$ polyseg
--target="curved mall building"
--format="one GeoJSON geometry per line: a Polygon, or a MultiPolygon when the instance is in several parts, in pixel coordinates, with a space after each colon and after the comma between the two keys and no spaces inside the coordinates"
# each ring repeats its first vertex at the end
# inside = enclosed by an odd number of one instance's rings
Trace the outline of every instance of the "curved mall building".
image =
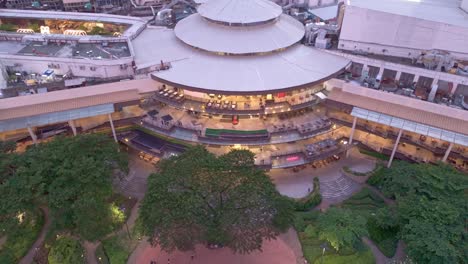
{"type": "MultiPolygon", "coordinates": [[[[459,9],[451,4],[446,10],[455,19],[433,18],[425,14],[430,11],[424,2],[418,3],[385,0],[389,5],[376,5],[370,0],[357,0],[335,6],[334,17],[329,24],[306,25],[283,12],[283,8],[269,0],[208,0],[197,6],[197,12],[181,20],[172,28],[156,26],[140,18],[100,14],[97,19],[95,14],[18,10],[1,10],[0,21],[33,20],[50,27],[51,34],[0,32],[0,59],[13,80],[18,76],[35,85],[19,85],[9,80],[0,103],[0,140],[36,141],[63,132],[74,133],[105,130],[111,131],[115,139],[154,156],[177,151],[185,144],[205,144],[211,152],[222,154],[233,148],[248,148],[256,154],[256,164],[270,168],[293,167],[328,158],[346,151],[353,143],[391,156],[389,166],[393,157],[419,162],[455,161],[454,165],[467,169],[468,118],[466,114],[468,93],[468,77],[448,67],[468,60],[468,51],[462,46],[441,46],[453,51],[441,69],[430,68],[432,59],[442,56],[431,51],[426,59],[420,56],[424,47],[397,41],[398,37],[364,34],[360,35],[353,23],[365,17],[395,28],[394,32],[412,31],[413,26],[430,19],[430,23],[454,23],[461,32],[468,28],[459,17],[459,9]],[[111,36],[71,36],[65,34],[68,24],[77,27],[83,23],[114,30],[111,36]],[[397,22],[406,16],[412,17],[404,28],[397,22]],[[393,19],[379,21],[382,11],[393,19]],[[405,61],[424,61],[427,67],[405,61]],[[316,49],[319,39],[328,45],[316,49]],[[414,56],[396,61],[400,56],[414,56]],[[410,13],[420,7],[421,13],[410,13]],[[56,87],[54,82],[66,87],[56,87]]],[[[373,24],[368,24],[365,32],[380,32],[373,24]]],[[[330,11],[317,10],[324,18],[330,11]]],[[[0,86],[7,81],[0,79],[0,86]]]]}

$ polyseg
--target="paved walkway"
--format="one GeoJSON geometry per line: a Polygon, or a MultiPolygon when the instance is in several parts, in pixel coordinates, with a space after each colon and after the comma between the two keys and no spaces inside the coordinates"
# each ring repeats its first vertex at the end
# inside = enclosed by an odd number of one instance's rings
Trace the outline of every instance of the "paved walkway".
{"type": "Polygon", "coordinates": [[[33,261],[36,254],[37,250],[44,242],[47,233],[49,229],[51,224],[51,220],[49,216],[49,209],[46,207],[41,207],[40,209],[42,210],[45,224],[43,226],[39,236],[32,246],[31,247],[26,255],[20,260],[19,264],[31,264],[33,261]]]}
{"type": "Polygon", "coordinates": [[[158,264],[267,264],[295,264],[304,263],[301,250],[300,245],[294,230],[290,229],[289,231],[281,235],[275,240],[264,241],[261,251],[257,251],[247,255],[235,254],[228,248],[214,249],[209,249],[203,245],[197,245],[195,251],[186,252],[176,251],[169,253],[161,250],[159,246],[153,247],[145,240],[141,242],[137,248],[130,257],[127,264],[146,264],[153,260],[158,264]]]}
{"type": "Polygon", "coordinates": [[[362,240],[370,249],[372,252],[375,258],[376,262],[376,264],[386,264],[390,262],[392,260],[401,261],[405,259],[406,255],[404,251],[405,246],[403,242],[401,240],[399,241],[398,242],[397,248],[394,256],[390,258],[384,255],[373,241],[366,237],[363,237],[362,240]]]}
{"type": "MultiPolygon", "coordinates": [[[[154,165],[139,159],[135,152],[131,152],[129,158],[129,173],[117,186],[124,195],[134,197],[138,199],[137,203],[133,207],[125,225],[119,230],[107,235],[104,239],[108,238],[116,234],[119,234],[123,232],[127,232],[127,225],[129,230],[131,231],[137,219],[141,199],[143,198],[147,188],[146,184],[148,176],[155,171],[154,165]]],[[[86,241],[83,244],[86,254],[87,264],[98,264],[95,253],[97,248],[101,243],[101,241],[92,242],[86,241]]]]}
{"type": "Polygon", "coordinates": [[[314,169],[313,167],[309,166],[305,169],[294,173],[292,169],[274,169],[269,172],[269,175],[275,184],[277,189],[281,194],[294,198],[300,198],[304,197],[309,193],[309,189],[313,191],[313,177],[320,177],[320,179],[326,179],[328,178],[333,179],[341,176],[341,171],[344,166],[347,166],[353,170],[359,172],[365,172],[373,170],[375,167],[375,160],[371,159],[361,154],[356,150],[352,150],[351,155],[347,158],[344,157],[337,161],[328,164],[324,167],[314,169]]]}

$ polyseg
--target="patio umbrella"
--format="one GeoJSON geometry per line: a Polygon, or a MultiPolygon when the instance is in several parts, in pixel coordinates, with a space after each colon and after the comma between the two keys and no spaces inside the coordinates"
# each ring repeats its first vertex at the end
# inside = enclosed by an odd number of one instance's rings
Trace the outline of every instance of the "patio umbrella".
{"type": "Polygon", "coordinates": [[[168,122],[173,120],[172,116],[168,114],[169,115],[162,116],[161,118],[164,122],[168,122]]]}

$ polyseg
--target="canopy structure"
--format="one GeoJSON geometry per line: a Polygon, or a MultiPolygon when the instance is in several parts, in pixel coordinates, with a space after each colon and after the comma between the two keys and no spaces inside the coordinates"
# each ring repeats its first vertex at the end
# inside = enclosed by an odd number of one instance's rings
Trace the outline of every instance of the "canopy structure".
{"type": "Polygon", "coordinates": [[[468,136],[458,133],[453,132],[448,130],[435,127],[412,121],[369,110],[357,107],[353,107],[351,114],[353,116],[366,120],[393,127],[423,135],[442,140],[459,144],[464,146],[468,146],[468,136]]]}
{"type": "Polygon", "coordinates": [[[282,14],[282,8],[271,1],[267,0],[211,0],[201,5],[198,9],[199,14],[205,18],[212,21],[230,25],[241,25],[258,24],[274,20],[282,14]]]}

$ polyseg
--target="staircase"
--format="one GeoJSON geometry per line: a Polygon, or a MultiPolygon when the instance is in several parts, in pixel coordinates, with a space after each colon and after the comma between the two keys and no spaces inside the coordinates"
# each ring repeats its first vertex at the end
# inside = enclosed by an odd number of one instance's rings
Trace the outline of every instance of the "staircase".
{"type": "Polygon", "coordinates": [[[322,197],[322,199],[330,201],[332,203],[338,203],[345,200],[351,196],[360,189],[360,185],[344,175],[340,173],[339,175],[331,177],[319,177],[320,185],[320,190],[322,197]]]}

